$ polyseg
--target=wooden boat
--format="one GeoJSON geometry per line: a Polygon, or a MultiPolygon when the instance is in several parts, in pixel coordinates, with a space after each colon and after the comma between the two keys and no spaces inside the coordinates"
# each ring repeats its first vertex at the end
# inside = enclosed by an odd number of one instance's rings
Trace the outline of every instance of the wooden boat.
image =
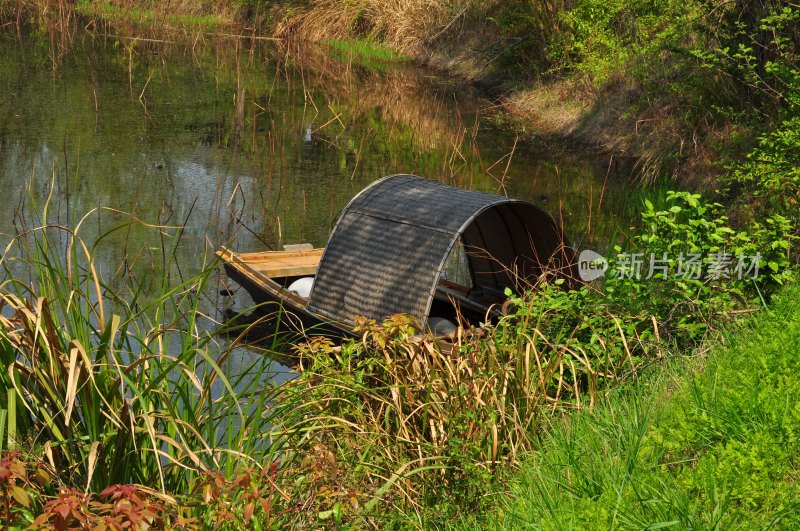
{"type": "Polygon", "coordinates": [[[284,325],[291,330],[311,335],[321,335],[333,337],[346,337],[352,335],[352,326],[332,321],[325,321],[307,310],[308,298],[288,289],[293,283],[302,278],[315,277],[324,249],[302,244],[298,246],[290,246],[283,251],[268,251],[244,253],[236,253],[222,246],[216,254],[223,262],[227,275],[245,289],[258,306],[259,313],[279,317],[284,325]]]}
{"type": "MultiPolygon", "coordinates": [[[[309,299],[288,288],[300,279],[315,276],[324,250],[301,244],[300,248],[291,245],[287,250],[237,253],[223,247],[217,251],[217,256],[224,262],[227,275],[245,289],[258,306],[260,313],[276,315],[280,313],[285,324],[290,330],[301,332],[305,335],[320,335],[332,337],[347,337],[353,335],[351,323],[325,319],[308,310],[309,299]]],[[[477,323],[481,318],[496,317],[506,297],[484,292],[480,298],[466,286],[440,277],[434,299],[434,315],[446,315],[451,323],[460,319],[477,323]]],[[[439,322],[442,334],[446,335],[449,331],[447,325],[439,322]]]]}
{"type": "Polygon", "coordinates": [[[516,294],[533,285],[545,271],[574,278],[574,256],[557,223],[543,210],[523,201],[451,187],[413,175],[392,175],[374,182],[355,197],[344,209],[324,249],[305,244],[288,247],[283,250],[239,253],[223,247],[217,252],[230,278],[244,287],[263,311],[279,313],[284,324],[307,335],[351,337],[357,315],[380,321],[393,314],[410,314],[423,327],[442,335],[454,329],[454,323],[474,324],[498,318],[507,288],[516,294]],[[304,292],[302,284],[312,288],[304,292]]]}

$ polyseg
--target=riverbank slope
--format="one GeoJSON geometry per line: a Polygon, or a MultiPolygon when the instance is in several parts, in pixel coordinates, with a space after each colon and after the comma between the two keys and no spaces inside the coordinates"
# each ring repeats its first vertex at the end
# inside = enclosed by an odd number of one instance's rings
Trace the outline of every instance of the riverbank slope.
{"type": "Polygon", "coordinates": [[[635,162],[634,177],[645,184],[668,178],[699,190],[714,190],[720,169],[743,156],[761,133],[767,132],[783,118],[796,90],[799,37],[798,9],[779,2],[734,2],[711,10],[703,0],[611,3],[592,0],[540,4],[519,0],[503,2],[481,0],[386,2],[371,0],[295,0],[278,4],[259,0],[205,3],[188,0],[166,5],[149,1],[79,0],[78,11],[111,20],[130,17],[151,21],[166,30],[178,25],[238,24],[237,32],[321,42],[350,40],[388,48],[485,88],[514,118],[519,131],[571,140],[635,162]]]}
{"type": "MultiPolygon", "coordinates": [[[[330,45],[333,55],[356,57],[351,63],[370,68],[400,54],[484,89],[510,119],[513,128],[524,135],[549,137],[588,146],[622,161],[633,182],[646,185],[657,183],[714,194],[726,204],[749,198],[750,190],[727,186],[727,169],[744,161],[761,141],[784,130],[800,113],[800,9],[777,1],[735,2],[709,10],[704,0],[608,3],[595,0],[538,4],[522,0],[500,1],[489,0],[378,2],[374,0],[293,0],[277,3],[260,0],[209,2],[186,0],[164,4],[147,0],[78,0],[74,2],[44,0],[9,2],[0,6],[7,19],[40,20],[55,25],[76,13],[91,20],[88,25],[133,37],[156,38],[177,34],[253,37],[299,43],[307,40],[330,45]]],[[[790,147],[788,160],[796,157],[795,148],[790,147]]]]}
{"type": "Polygon", "coordinates": [[[611,392],[591,410],[553,420],[538,450],[531,455],[512,490],[511,499],[496,513],[507,529],[529,526],[555,528],[677,527],[682,528],[797,528],[800,524],[800,486],[797,474],[800,452],[795,440],[800,426],[800,385],[795,377],[800,367],[795,346],[800,345],[800,287],[792,284],[776,297],[771,308],[760,313],[755,319],[707,346],[711,354],[677,360],[650,378],[611,392]]]}

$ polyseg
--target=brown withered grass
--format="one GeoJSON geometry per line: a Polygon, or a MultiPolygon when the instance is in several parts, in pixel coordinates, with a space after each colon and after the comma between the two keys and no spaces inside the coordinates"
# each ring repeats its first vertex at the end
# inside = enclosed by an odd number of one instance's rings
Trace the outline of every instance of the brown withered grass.
{"type": "MultiPolygon", "coordinates": [[[[330,469],[340,470],[326,478],[325,490],[345,504],[350,497],[358,501],[359,513],[374,525],[381,525],[379,507],[391,507],[425,527],[423,506],[452,497],[465,499],[486,495],[488,481],[501,486],[504,480],[497,472],[513,469],[525,454],[536,448],[539,434],[551,416],[561,411],[592,407],[600,388],[630,372],[629,352],[646,347],[619,329],[620,336],[607,343],[608,357],[617,361],[603,364],[568,337],[556,337],[538,325],[548,317],[523,310],[493,326],[459,330],[448,340],[419,334],[419,328],[408,316],[395,316],[380,324],[365,320],[359,325],[362,340],[338,346],[318,337],[297,348],[306,365],[300,377],[278,389],[281,413],[277,414],[276,438],[291,448],[310,444],[324,455],[330,469]]],[[[312,512],[324,509],[311,496],[303,510],[312,512]]]]}
{"type": "Polygon", "coordinates": [[[480,7],[481,3],[474,0],[460,0],[456,2],[443,2],[436,0],[359,0],[351,2],[343,2],[335,0],[317,0],[307,9],[300,10],[281,21],[276,28],[277,35],[292,35],[306,40],[317,41],[371,37],[378,38],[385,45],[401,53],[414,56],[421,55],[426,47],[452,30],[458,29],[461,22],[480,7]]]}

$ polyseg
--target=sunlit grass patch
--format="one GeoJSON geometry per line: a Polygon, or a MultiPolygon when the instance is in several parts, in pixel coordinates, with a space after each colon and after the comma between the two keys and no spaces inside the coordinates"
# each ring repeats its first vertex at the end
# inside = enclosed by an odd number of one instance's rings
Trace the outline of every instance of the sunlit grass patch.
{"type": "Polygon", "coordinates": [[[356,55],[364,59],[369,59],[383,61],[407,61],[411,58],[398,53],[388,48],[377,43],[365,40],[341,40],[331,39],[328,42],[332,49],[349,55],[356,55]]]}
{"type": "Polygon", "coordinates": [[[114,4],[105,2],[96,2],[89,0],[79,0],[75,7],[77,13],[85,16],[102,18],[111,22],[144,24],[163,23],[174,27],[189,28],[214,29],[230,23],[218,14],[208,14],[204,15],[196,14],[162,13],[153,9],[139,8],[123,8],[114,4]]]}
{"type": "Polygon", "coordinates": [[[355,40],[342,40],[332,39],[327,41],[331,49],[331,55],[333,58],[343,62],[349,62],[367,68],[380,71],[388,70],[392,68],[397,64],[410,61],[410,57],[398,53],[382,45],[366,40],[361,39],[355,40]]]}
{"type": "Polygon", "coordinates": [[[513,499],[500,509],[506,526],[513,529],[525,524],[551,528],[766,528],[796,528],[800,522],[800,492],[796,470],[800,454],[796,441],[800,428],[800,385],[795,377],[800,367],[795,348],[800,342],[800,288],[793,284],[774,300],[774,308],[764,312],[748,327],[727,335],[727,346],[716,345],[710,358],[694,362],[681,358],[661,374],[608,394],[595,409],[552,421],[539,449],[532,453],[513,491],[513,499]]]}

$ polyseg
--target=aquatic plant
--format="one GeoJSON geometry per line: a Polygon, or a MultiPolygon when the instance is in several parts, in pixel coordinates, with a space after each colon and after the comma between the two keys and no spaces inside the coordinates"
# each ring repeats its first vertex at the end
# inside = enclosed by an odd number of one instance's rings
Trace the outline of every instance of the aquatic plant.
{"type": "MultiPolygon", "coordinates": [[[[0,286],[0,366],[1,448],[41,448],[46,462],[64,483],[97,492],[113,484],[140,483],[169,493],[185,489],[198,474],[208,470],[231,470],[268,461],[270,446],[266,438],[268,393],[262,392],[261,383],[270,373],[270,360],[260,357],[234,375],[222,370],[236,344],[222,345],[202,322],[205,317],[200,307],[203,290],[215,264],[209,259],[197,273],[168,285],[174,252],[164,252],[162,288],[157,296],[147,296],[143,285],[129,269],[121,285],[109,286],[99,272],[94,254],[106,236],[137,221],[124,221],[90,243],[80,238],[84,222],[97,212],[88,214],[72,229],[47,223],[47,201],[40,225],[22,232],[9,244],[0,261],[6,274],[0,286]]],[[[168,246],[177,246],[181,234],[175,230],[168,246]]],[[[171,232],[168,227],[151,227],[153,231],[171,232]]]]}

